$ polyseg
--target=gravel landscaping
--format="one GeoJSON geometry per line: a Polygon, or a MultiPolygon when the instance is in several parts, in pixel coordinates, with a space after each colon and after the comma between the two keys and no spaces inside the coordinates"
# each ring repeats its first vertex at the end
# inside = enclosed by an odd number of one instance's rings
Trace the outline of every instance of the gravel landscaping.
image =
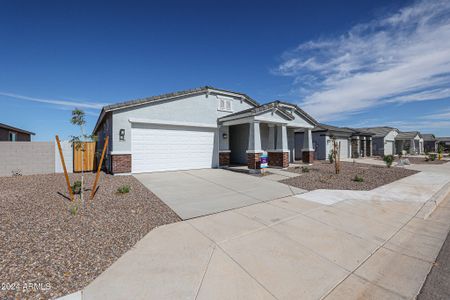
{"type": "Polygon", "coordinates": [[[443,164],[449,162],[445,160],[440,160],[436,159],[433,161],[430,160],[428,161],[427,162],[425,158],[417,157],[404,157],[409,160],[411,164],[433,164],[438,165],[443,164]]]}
{"type": "MultiPolygon", "coordinates": [[[[85,208],[81,207],[75,215],[70,210],[73,204],[63,196],[68,194],[63,174],[52,174],[15,177],[0,177],[0,241],[0,299],[45,299],[59,297],[82,289],[101,273],[153,228],[165,224],[180,221],[179,217],[166,205],[132,176],[114,176],[102,174],[98,191],[93,201],[88,201],[85,208]],[[129,193],[119,194],[116,189],[127,184],[130,188],[129,193]]],[[[86,187],[91,187],[95,174],[86,174],[86,187]]],[[[79,179],[80,175],[71,175],[71,181],[79,179]]],[[[89,192],[85,192],[85,198],[89,197],[89,192]]]]}
{"type": "Polygon", "coordinates": [[[288,168],[287,170],[291,172],[299,173],[299,176],[280,181],[280,182],[309,191],[319,189],[355,190],[371,190],[378,187],[417,173],[417,171],[396,167],[387,168],[383,166],[346,162],[341,162],[341,169],[340,174],[335,174],[334,164],[327,162],[316,162],[311,166],[307,166],[310,172],[303,172],[302,168],[288,168]],[[362,181],[356,181],[355,176],[361,177],[362,181]]]}

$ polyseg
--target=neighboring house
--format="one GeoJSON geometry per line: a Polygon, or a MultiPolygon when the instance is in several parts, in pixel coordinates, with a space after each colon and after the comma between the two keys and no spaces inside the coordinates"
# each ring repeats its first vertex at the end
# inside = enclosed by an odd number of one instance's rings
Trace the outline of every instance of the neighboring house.
{"type": "Polygon", "coordinates": [[[1,123],[0,124],[0,141],[9,141],[13,142],[20,141],[20,142],[27,141],[27,142],[31,141],[31,135],[35,135],[35,133],[14,127],[1,123]]]}
{"type": "MultiPolygon", "coordinates": [[[[230,163],[247,164],[250,169],[259,169],[261,153],[268,152],[270,166],[287,167],[289,162],[293,162],[295,153],[294,132],[299,129],[307,129],[311,138],[311,130],[318,122],[294,104],[277,101],[261,105],[245,94],[208,87],[194,89],[120,103],[103,107],[93,132],[99,139],[98,149],[102,149],[102,144],[105,137],[110,136],[105,166],[111,173],[135,173],[206,168],[212,168],[229,165],[230,163]]],[[[312,139],[308,138],[303,157],[307,163],[313,156],[312,139]]]]}
{"type": "Polygon", "coordinates": [[[439,145],[443,146],[444,147],[444,151],[449,152],[450,150],[450,137],[438,137],[437,139],[439,143],[439,145]]]}
{"type": "MultiPolygon", "coordinates": [[[[371,156],[372,148],[372,134],[368,132],[351,128],[339,127],[324,124],[320,124],[312,130],[312,136],[315,159],[322,160],[327,160],[333,148],[332,140],[335,139],[340,146],[340,158],[354,158],[371,156]]],[[[296,132],[295,139],[297,152],[295,157],[300,160],[301,154],[301,149],[303,148],[304,132],[296,132]]]]}
{"type": "Polygon", "coordinates": [[[399,154],[403,152],[401,151],[406,151],[406,153],[411,154],[422,154],[424,151],[424,141],[420,132],[414,131],[410,131],[412,132],[399,132],[397,136],[395,137],[396,145],[396,152],[394,153],[399,154]]]}
{"type": "Polygon", "coordinates": [[[386,127],[377,127],[361,128],[355,129],[373,134],[372,139],[372,151],[373,155],[381,156],[386,155],[391,155],[395,154],[395,139],[399,132],[398,129],[393,128],[385,126],[386,127]]]}
{"type": "Polygon", "coordinates": [[[424,152],[437,152],[438,150],[438,141],[436,138],[434,134],[422,134],[422,136],[424,143],[424,152]]]}

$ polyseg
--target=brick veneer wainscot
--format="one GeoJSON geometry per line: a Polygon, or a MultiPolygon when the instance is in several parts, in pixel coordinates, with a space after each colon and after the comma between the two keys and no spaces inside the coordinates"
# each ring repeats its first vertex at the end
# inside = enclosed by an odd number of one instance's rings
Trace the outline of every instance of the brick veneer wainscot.
{"type": "Polygon", "coordinates": [[[220,152],[219,155],[219,166],[229,166],[230,164],[230,152],[220,152]]]}
{"type": "Polygon", "coordinates": [[[124,173],[131,173],[131,154],[118,154],[116,155],[111,155],[112,172],[113,174],[124,173]]]}
{"type": "Polygon", "coordinates": [[[249,169],[260,169],[261,167],[260,157],[261,153],[247,153],[247,164],[249,169]]]}
{"type": "Polygon", "coordinates": [[[302,161],[305,163],[312,163],[314,159],[314,151],[303,151],[302,154],[302,161]]]}
{"type": "Polygon", "coordinates": [[[269,166],[273,167],[277,167],[286,168],[289,166],[289,153],[287,152],[268,152],[268,157],[269,161],[268,162],[269,166]]]}

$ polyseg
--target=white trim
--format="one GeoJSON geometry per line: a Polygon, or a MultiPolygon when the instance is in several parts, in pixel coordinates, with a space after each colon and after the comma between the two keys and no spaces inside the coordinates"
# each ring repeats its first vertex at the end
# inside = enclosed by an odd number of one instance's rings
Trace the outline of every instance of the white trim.
{"type": "Polygon", "coordinates": [[[265,151],[261,150],[246,150],[246,153],[249,154],[249,153],[252,154],[258,153],[262,153],[265,151]]]}
{"type": "Polygon", "coordinates": [[[110,155],[131,155],[132,153],[132,151],[112,151],[111,150],[110,155]]]}
{"type": "Polygon", "coordinates": [[[191,127],[217,128],[218,128],[217,124],[200,123],[192,122],[186,122],[170,121],[166,120],[148,119],[130,118],[129,121],[131,123],[154,124],[161,125],[184,126],[191,127]]]}
{"type": "Polygon", "coordinates": [[[280,152],[278,153],[285,152],[290,152],[290,150],[288,149],[270,149],[272,150],[267,150],[267,152],[280,152]]]}
{"type": "Polygon", "coordinates": [[[313,152],[316,150],[313,148],[302,148],[301,151],[304,152],[313,152]]]}
{"type": "Polygon", "coordinates": [[[229,153],[232,151],[230,150],[219,150],[219,153],[229,153]]]}

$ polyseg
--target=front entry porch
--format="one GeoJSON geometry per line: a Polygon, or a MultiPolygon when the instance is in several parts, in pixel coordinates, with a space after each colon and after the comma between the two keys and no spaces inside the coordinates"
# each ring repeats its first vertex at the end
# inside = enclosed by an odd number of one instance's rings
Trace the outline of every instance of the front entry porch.
{"type": "Polygon", "coordinates": [[[317,124],[312,118],[295,105],[275,101],[267,104],[234,114],[225,116],[218,119],[219,131],[219,154],[221,166],[226,166],[230,164],[246,164],[249,169],[253,170],[257,170],[261,168],[261,156],[267,154],[269,167],[287,168],[290,162],[294,162],[295,156],[295,131],[300,129],[306,132],[303,148],[303,162],[311,163],[313,156],[312,137],[311,130],[317,124]]]}
{"type": "MultiPolygon", "coordinates": [[[[219,138],[226,139],[228,143],[225,142],[220,145],[223,146],[219,152],[219,160],[220,166],[239,165],[245,165],[252,170],[257,170],[261,168],[261,156],[266,153],[268,157],[268,166],[278,168],[287,168],[290,163],[295,163],[295,144],[294,139],[296,130],[300,129],[297,127],[288,127],[287,124],[279,124],[266,122],[254,121],[250,123],[222,126],[220,130],[222,133],[219,138]],[[228,149],[223,148],[228,145],[228,149]]],[[[314,156],[312,147],[303,149],[303,157],[302,161],[306,163],[311,163],[314,156]]],[[[304,139],[308,140],[303,145],[312,145],[311,129],[306,129],[305,132],[309,132],[304,139]]]]}

